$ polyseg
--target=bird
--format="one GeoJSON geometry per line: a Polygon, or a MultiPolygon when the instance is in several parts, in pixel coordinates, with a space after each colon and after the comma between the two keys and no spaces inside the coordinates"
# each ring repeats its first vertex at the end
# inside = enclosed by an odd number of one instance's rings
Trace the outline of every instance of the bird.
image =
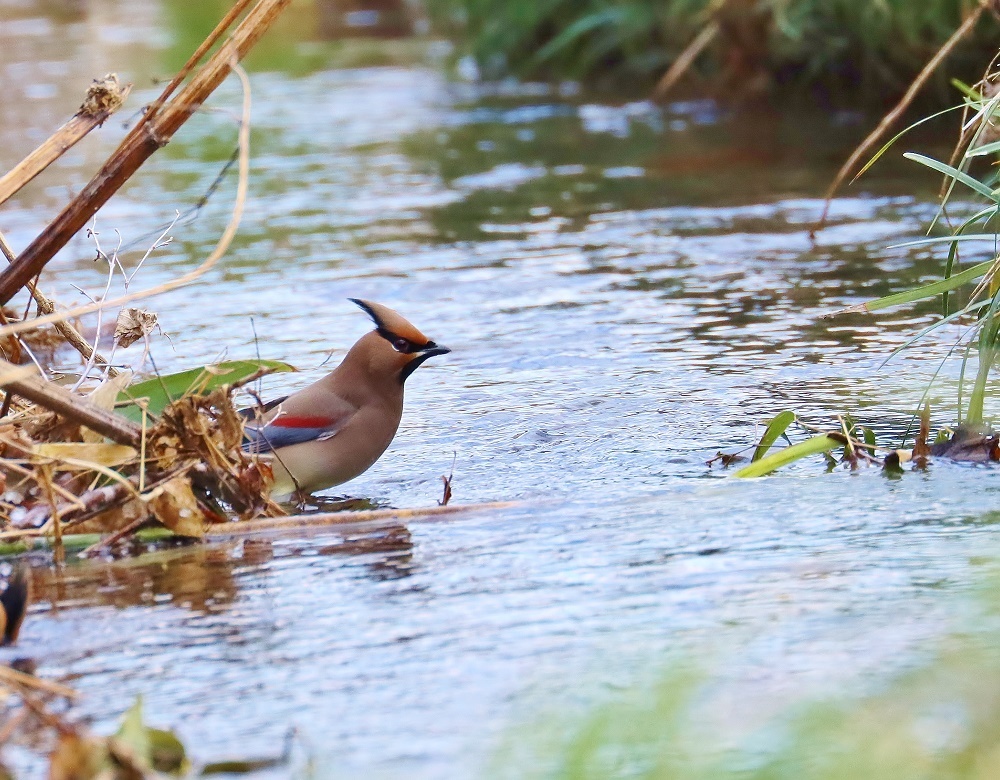
{"type": "Polygon", "coordinates": [[[30,599],[30,579],[27,566],[23,564],[17,564],[9,577],[5,590],[0,595],[0,646],[12,645],[16,642],[30,599]]]}
{"type": "Polygon", "coordinates": [[[306,495],[349,481],[369,469],[386,450],[397,432],[403,409],[404,384],[411,374],[429,358],[450,353],[450,348],[435,343],[393,309],[374,302],[351,298],[372,320],[376,328],[360,338],[331,373],[299,391],[242,413],[253,420],[244,426],[248,441],[243,446],[250,453],[271,453],[270,463],[274,476],[270,495],[277,500],[306,495]]]}

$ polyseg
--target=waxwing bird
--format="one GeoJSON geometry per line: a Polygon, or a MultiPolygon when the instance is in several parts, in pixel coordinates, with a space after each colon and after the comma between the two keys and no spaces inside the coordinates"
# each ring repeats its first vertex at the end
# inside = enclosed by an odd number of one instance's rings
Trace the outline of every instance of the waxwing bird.
{"type": "Polygon", "coordinates": [[[391,443],[401,420],[405,380],[427,359],[450,352],[449,348],[436,344],[395,311],[379,304],[357,299],[349,299],[368,313],[376,328],[358,340],[333,372],[300,391],[255,410],[254,421],[245,427],[249,441],[245,447],[249,452],[272,453],[271,464],[275,477],[271,496],[284,497],[296,493],[303,495],[340,484],[360,475],[374,464],[391,443]]]}

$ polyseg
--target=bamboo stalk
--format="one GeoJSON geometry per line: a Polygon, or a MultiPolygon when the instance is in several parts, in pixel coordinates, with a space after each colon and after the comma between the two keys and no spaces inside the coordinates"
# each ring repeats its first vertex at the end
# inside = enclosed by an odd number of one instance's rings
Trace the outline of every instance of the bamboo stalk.
{"type": "Polygon", "coordinates": [[[84,102],[76,114],[49,138],[0,179],[0,204],[5,202],[95,128],[101,126],[124,102],[132,88],[131,84],[120,84],[116,74],[108,74],[103,79],[95,80],[88,89],[84,102]]]}
{"type": "Polygon", "coordinates": [[[192,116],[273,23],[291,0],[260,0],[221,46],[178,94],[139,132],[127,137],[86,186],[0,276],[0,305],[8,302],[26,283],[39,274],[56,253],[69,241],[152,154],[168,142],[179,128],[192,116]]]}

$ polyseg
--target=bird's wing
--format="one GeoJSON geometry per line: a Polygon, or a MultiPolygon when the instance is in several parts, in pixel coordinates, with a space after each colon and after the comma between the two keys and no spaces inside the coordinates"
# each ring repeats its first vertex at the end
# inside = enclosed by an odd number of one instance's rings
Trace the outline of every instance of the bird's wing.
{"type": "Polygon", "coordinates": [[[248,407],[237,410],[239,415],[248,420],[255,420],[258,416],[266,413],[285,401],[289,396],[286,395],[267,402],[262,405],[248,407]]]}
{"type": "Polygon", "coordinates": [[[244,428],[249,441],[242,446],[246,451],[260,453],[268,452],[295,444],[316,440],[327,439],[337,434],[354,414],[356,408],[345,406],[316,414],[296,414],[279,406],[275,415],[267,423],[249,424],[244,428]]]}

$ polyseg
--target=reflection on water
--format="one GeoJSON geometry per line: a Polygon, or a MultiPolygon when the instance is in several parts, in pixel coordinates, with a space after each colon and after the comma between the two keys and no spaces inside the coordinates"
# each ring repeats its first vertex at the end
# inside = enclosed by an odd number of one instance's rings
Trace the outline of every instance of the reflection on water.
{"type": "MultiPolygon", "coordinates": [[[[670,649],[741,646],[720,668],[749,716],[800,691],[865,686],[939,636],[954,608],[942,595],[966,591],[995,533],[991,517],[1000,483],[996,470],[945,465],[895,481],[800,464],[770,480],[735,484],[703,465],[716,451],[752,442],[758,424],[787,407],[818,423],[848,411],[887,441],[899,439],[930,378],[963,330],[948,326],[881,369],[883,358],[935,315],[934,301],[873,317],[828,313],[934,276],[943,266],[939,251],[889,246],[919,235],[932,213],[935,182],[891,155],[833,205],[831,224],[809,241],[824,187],[863,128],[849,117],[728,117],[708,102],[657,106],[595,98],[573,86],[450,83],[432,66],[331,70],[335,45],[318,42],[314,6],[299,2],[253,60],[252,194],[236,246],[204,282],[151,303],[172,340],[153,343],[156,365],[166,371],[226,356],[288,359],[305,373],[268,377],[267,396],[300,386],[321,374],[369,325],[346,297],[374,298],[398,309],[455,351],[412,377],[401,432],[380,463],[337,493],[379,506],[432,506],[455,456],[455,501],[523,498],[520,508],[397,527],[338,529],[312,535],[158,551],[143,558],[35,569],[37,601],[17,649],[39,659],[41,673],[72,676],[84,695],[79,710],[106,729],[140,692],[154,721],[177,726],[201,757],[268,753],[295,724],[325,765],[345,775],[470,776],[525,693],[558,705],[579,703],[581,678],[620,686],[670,649]]],[[[137,85],[128,109],[0,210],[0,230],[22,248],[113,147],[130,116],[216,19],[222,3],[90,0],[67,13],[58,3],[0,0],[0,74],[20,92],[0,118],[0,166],[10,166],[72,112],[89,78],[114,69],[137,85]]],[[[98,217],[98,228],[132,242],[199,201],[232,151],[238,89],[229,83],[98,217]]],[[[174,230],[175,242],[148,260],[138,281],[149,287],[193,266],[210,250],[228,220],[234,182],[228,180],[195,221],[174,230]]],[[[80,237],[58,258],[42,284],[67,304],[103,283],[90,243],[80,237]]],[[[952,420],[959,365],[948,363],[930,395],[936,418],[952,420]]]]}

